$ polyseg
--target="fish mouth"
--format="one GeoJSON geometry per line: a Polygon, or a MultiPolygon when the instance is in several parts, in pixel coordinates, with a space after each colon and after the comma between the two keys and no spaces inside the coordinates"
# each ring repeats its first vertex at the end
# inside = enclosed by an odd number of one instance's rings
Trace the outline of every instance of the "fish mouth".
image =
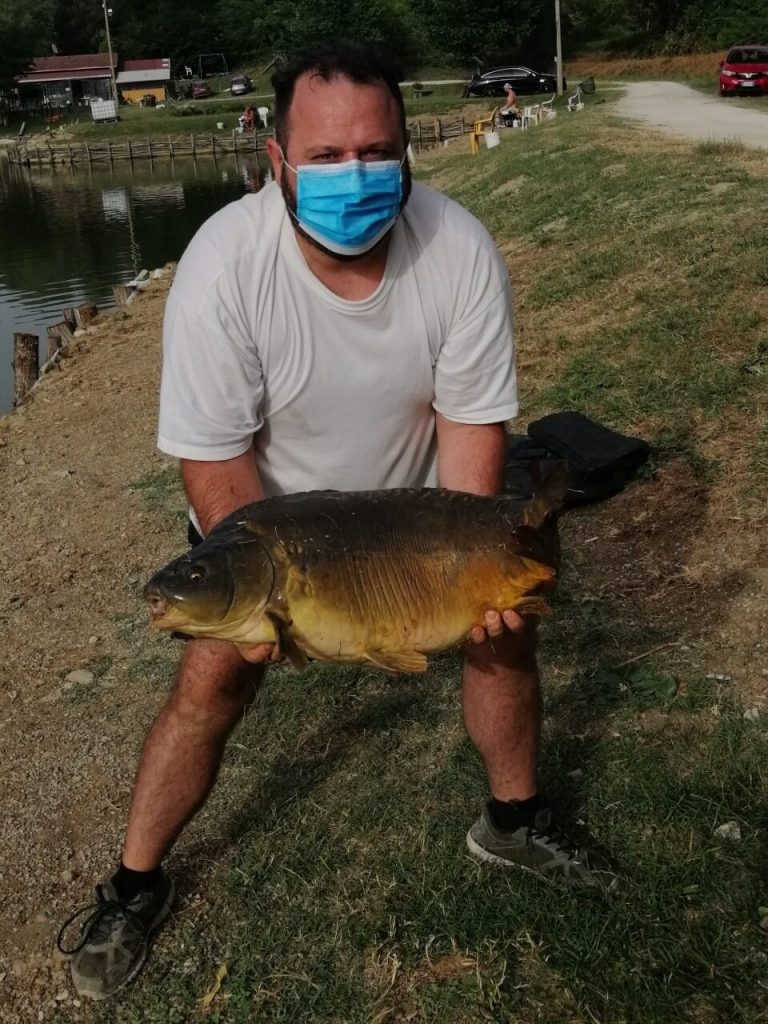
{"type": "Polygon", "coordinates": [[[168,607],[166,599],[157,588],[147,588],[144,595],[146,601],[149,606],[151,621],[154,623],[163,619],[168,614],[168,607]]]}

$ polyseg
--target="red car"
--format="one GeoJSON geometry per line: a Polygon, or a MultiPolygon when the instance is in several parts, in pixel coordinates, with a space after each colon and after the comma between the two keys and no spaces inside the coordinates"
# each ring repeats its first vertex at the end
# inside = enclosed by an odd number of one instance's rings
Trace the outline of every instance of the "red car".
{"type": "Polygon", "coordinates": [[[721,63],[720,78],[720,92],[722,96],[746,93],[768,94],[768,45],[747,44],[734,47],[730,50],[725,60],[721,63]]]}
{"type": "Polygon", "coordinates": [[[212,97],[212,91],[206,82],[196,82],[192,84],[191,93],[191,99],[200,99],[212,97]]]}

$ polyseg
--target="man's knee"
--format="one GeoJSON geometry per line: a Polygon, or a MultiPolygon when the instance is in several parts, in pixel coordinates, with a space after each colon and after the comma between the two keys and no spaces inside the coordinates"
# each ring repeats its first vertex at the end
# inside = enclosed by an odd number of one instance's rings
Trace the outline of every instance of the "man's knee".
{"type": "Polygon", "coordinates": [[[192,713],[198,712],[216,717],[242,711],[252,702],[264,675],[264,668],[246,662],[232,644],[223,641],[203,639],[189,641],[186,646],[177,677],[173,698],[177,704],[181,704],[192,713]]]}

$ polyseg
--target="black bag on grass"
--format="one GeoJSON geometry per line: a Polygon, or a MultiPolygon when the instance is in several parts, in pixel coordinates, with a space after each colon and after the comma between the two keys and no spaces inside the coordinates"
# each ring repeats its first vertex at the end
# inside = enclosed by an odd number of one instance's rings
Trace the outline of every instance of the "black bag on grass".
{"type": "Polygon", "coordinates": [[[570,485],[565,500],[566,507],[603,500],[621,491],[650,455],[650,446],[642,439],[625,436],[598,423],[575,411],[553,413],[529,424],[527,436],[511,435],[508,442],[505,478],[506,489],[526,495],[546,476],[553,461],[564,460],[568,469],[570,485]]]}

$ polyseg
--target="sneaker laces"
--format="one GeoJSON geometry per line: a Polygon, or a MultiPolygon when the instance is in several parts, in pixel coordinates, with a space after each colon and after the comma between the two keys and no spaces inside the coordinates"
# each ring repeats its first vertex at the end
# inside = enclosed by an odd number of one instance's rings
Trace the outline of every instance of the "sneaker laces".
{"type": "Polygon", "coordinates": [[[547,846],[555,847],[563,852],[570,861],[577,860],[581,861],[579,856],[580,851],[555,823],[551,811],[548,809],[538,810],[533,824],[528,827],[526,835],[526,843],[530,846],[536,840],[547,846]]]}
{"type": "Polygon", "coordinates": [[[76,910],[63,924],[58,933],[56,943],[57,947],[62,954],[68,956],[74,955],[80,951],[101,925],[121,914],[135,927],[141,932],[148,932],[147,926],[140,916],[128,907],[127,902],[105,896],[103,886],[97,884],[96,888],[97,902],[89,904],[76,910]],[[65,933],[70,926],[89,911],[90,915],[83,924],[80,939],[72,949],[65,949],[62,942],[65,933]]]}

